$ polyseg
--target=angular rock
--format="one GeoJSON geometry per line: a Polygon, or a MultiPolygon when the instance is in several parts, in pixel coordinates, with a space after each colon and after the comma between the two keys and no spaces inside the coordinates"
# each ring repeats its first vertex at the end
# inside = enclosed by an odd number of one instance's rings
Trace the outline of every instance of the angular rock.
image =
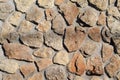
{"type": "Polygon", "coordinates": [[[69,61],[69,57],[68,53],[64,50],[59,51],[57,54],[56,52],[56,56],[55,54],[53,61],[54,59],[54,63],[62,64],[63,65],[67,65],[69,61]]]}
{"type": "Polygon", "coordinates": [[[107,25],[106,24],[106,16],[104,12],[101,12],[98,18],[97,24],[101,26],[107,25]]]}
{"type": "Polygon", "coordinates": [[[47,80],[67,80],[66,73],[64,67],[59,65],[52,65],[54,66],[50,66],[50,67],[46,69],[45,73],[46,77],[47,80]]]}
{"type": "Polygon", "coordinates": [[[67,27],[66,30],[65,36],[64,43],[67,48],[69,52],[74,51],[80,49],[81,45],[83,42],[86,36],[84,29],[80,28],[82,27],[77,27],[69,26],[71,27],[67,27]]]}
{"type": "Polygon", "coordinates": [[[77,2],[77,4],[79,4],[82,8],[83,6],[83,8],[87,6],[88,4],[87,0],[70,0],[73,2],[77,2]]]}
{"type": "Polygon", "coordinates": [[[19,67],[17,62],[13,61],[15,60],[4,59],[2,60],[0,60],[0,70],[4,71],[8,73],[15,73],[19,67]]]}
{"type": "Polygon", "coordinates": [[[109,77],[111,77],[115,76],[115,75],[118,71],[120,68],[120,63],[119,65],[120,61],[120,57],[116,54],[117,55],[113,55],[111,59],[109,64],[105,66],[106,73],[107,73],[109,77]]]}
{"type": "Polygon", "coordinates": [[[17,43],[6,43],[3,45],[4,51],[5,49],[5,54],[8,58],[12,59],[23,60],[30,61],[34,61],[34,57],[32,55],[32,50],[28,47],[24,45],[17,43]]]}
{"type": "Polygon", "coordinates": [[[45,36],[45,44],[57,50],[59,50],[63,49],[62,41],[62,37],[56,34],[52,31],[48,31],[44,36],[45,36]]]}
{"type": "Polygon", "coordinates": [[[53,64],[52,61],[52,59],[45,58],[43,59],[42,59],[36,62],[37,65],[39,69],[39,71],[46,69],[48,67],[53,64]]]}
{"type": "Polygon", "coordinates": [[[96,75],[102,75],[104,71],[103,66],[102,60],[100,56],[96,55],[93,56],[89,58],[88,57],[87,64],[87,74],[89,75],[93,75],[91,74],[96,75]]]}
{"type": "Polygon", "coordinates": [[[65,21],[61,15],[57,15],[53,21],[53,26],[52,27],[55,32],[59,34],[64,34],[64,32],[66,25],[65,21]]]}
{"type": "Polygon", "coordinates": [[[93,28],[89,28],[88,32],[88,36],[93,40],[97,42],[100,42],[101,40],[101,29],[98,27],[91,27],[93,28]]]}
{"type": "Polygon", "coordinates": [[[37,73],[36,72],[33,76],[28,78],[28,80],[44,80],[43,76],[41,72],[37,73]]]}
{"type": "Polygon", "coordinates": [[[99,0],[89,0],[90,3],[96,7],[101,10],[106,10],[108,6],[108,0],[101,0],[103,1],[99,0]]]}
{"type": "Polygon", "coordinates": [[[35,1],[36,0],[28,0],[30,1],[26,0],[14,0],[16,5],[17,9],[23,12],[27,12],[27,10],[29,10],[32,5],[35,1]]]}
{"type": "Polygon", "coordinates": [[[41,21],[36,28],[38,31],[45,32],[49,31],[51,28],[51,22],[49,21],[43,20],[45,21],[41,21]]]}
{"type": "Polygon", "coordinates": [[[95,9],[88,7],[83,14],[78,17],[86,24],[90,26],[95,26],[98,19],[98,13],[95,9]]]}
{"type": "Polygon", "coordinates": [[[68,2],[68,3],[61,5],[60,8],[63,13],[65,18],[69,25],[72,25],[75,20],[75,19],[78,15],[79,14],[79,10],[75,4],[68,2]]]}
{"type": "Polygon", "coordinates": [[[44,10],[40,8],[36,5],[33,5],[29,11],[27,11],[26,15],[27,13],[26,19],[30,21],[35,21],[33,22],[39,23],[44,17],[44,10]]]}
{"type": "Polygon", "coordinates": [[[25,76],[24,77],[30,76],[29,75],[35,71],[36,69],[35,65],[32,63],[27,63],[29,64],[22,65],[21,64],[20,69],[21,73],[25,76]]]}
{"type": "Polygon", "coordinates": [[[46,8],[50,8],[54,7],[54,0],[38,0],[39,7],[40,6],[46,8]]]}
{"type": "Polygon", "coordinates": [[[81,53],[77,51],[78,52],[75,52],[73,56],[68,65],[68,70],[73,73],[79,75],[81,75],[85,72],[86,66],[84,58],[81,53]]]}
{"type": "Polygon", "coordinates": [[[36,32],[32,33],[26,34],[20,36],[20,39],[25,45],[33,47],[41,47],[43,43],[43,34],[40,32],[36,32]]]}
{"type": "Polygon", "coordinates": [[[12,24],[12,25],[19,26],[19,25],[23,18],[23,14],[19,12],[16,11],[9,17],[8,22],[12,24]]]}
{"type": "Polygon", "coordinates": [[[102,47],[102,55],[101,53],[102,57],[104,63],[105,62],[111,58],[113,53],[114,53],[114,51],[113,46],[110,45],[106,43],[104,43],[102,47]]]}

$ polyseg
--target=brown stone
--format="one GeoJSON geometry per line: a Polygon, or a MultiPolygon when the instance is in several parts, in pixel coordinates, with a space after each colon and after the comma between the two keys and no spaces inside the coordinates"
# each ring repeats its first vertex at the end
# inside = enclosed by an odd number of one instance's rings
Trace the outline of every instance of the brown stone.
{"type": "Polygon", "coordinates": [[[5,54],[8,58],[21,60],[32,61],[34,61],[34,57],[32,55],[32,50],[28,47],[18,43],[6,43],[3,45],[4,51],[5,49],[5,54]]]}
{"type": "Polygon", "coordinates": [[[37,65],[39,69],[39,71],[46,69],[48,67],[53,64],[52,61],[52,59],[51,59],[46,58],[42,59],[38,61],[36,61],[37,65]]]}
{"type": "Polygon", "coordinates": [[[72,2],[76,2],[80,7],[84,8],[84,7],[88,6],[88,4],[87,0],[71,0],[72,2]]]}
{"type": "Polygon", "coordinates": [[[67,48],[69,52],[74,51],[80,49],[81,45],[83,42],[86,36],[85,32],[81,27],[77,27],[69,26],[71,27],[67,27],[66,30],[65,36],[64,43],[67,48]]]}
{"type": "Polygon", "coordinates": [[[24,76],[25,77],[29,76],[29,75],[35,71],[36,69],[35,65],[33,63],[30,63],[20,66],[20,70],[24,76]]]}
{"type": "Polygon", "coordinates": [[[54,7],[54,0],[38,0],[39,7],[40,6],[46,8],[50,8],[54,7]]]}
{"type": "Polygon", "coordinates": [[[94,76],[89,80],[104,80],[102,79],[98,76],[94,76]]]}
{"type": "Polygon", "coordinates": [[[69,25],[72,25],[75,20],[75,19],[78,15],[79,14],[79,10],[75,4],[69,2],[60,6],[61,11],[64,13],[64,16],[69,25]]]}
{"type": "Polygon", "coordinates": [[[54,4],[55,2],[55,5],[59,5],[63,4],[66,0],[55,0],[54,4]]]}
{"type": "Polygon", "coordinates": [[[106,16],[104,12],[101,12],[98,18],[97,24],[101,26],[107,25],[106,24],[106,16]]]}
{"type": "Polygon", "coordinates": [[[44,80],[43,76],[41,72],[37,73],[36,73],[31,76],[33,77],[29,77],[28,80],[44,80]]]}
{"type": "Polygon", "coordinates": [[[73,56],[68,65],[68,69],[69,71],[78,75],[81,75],[85,72],[86,66],[84,58],[80,52],[75,52],[73,56]]]}
{"type": "Polygon", "coordinates": [[[88,32],[88,36],[93,40],[97,42],[100,42],[101,40],[101,31],[99,27],[94,27],[90,28],[88,32]]]}

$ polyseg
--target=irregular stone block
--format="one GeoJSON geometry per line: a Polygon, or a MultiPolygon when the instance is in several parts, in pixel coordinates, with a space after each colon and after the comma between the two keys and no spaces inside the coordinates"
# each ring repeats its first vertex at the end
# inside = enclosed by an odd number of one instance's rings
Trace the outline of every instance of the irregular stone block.
{"type": "Polygon", "coordinates": [[[50,8],[54,7],[54,0],[38,0],[39,7],[40,6],[41,6],[45,8],[50,8]]]}
{"type": "Polygon", "coordinates": [[[28,80],[44,80],[43,76],[41,72],[36,73],[32,75],[34,76],[28,78],[28,80]]]}

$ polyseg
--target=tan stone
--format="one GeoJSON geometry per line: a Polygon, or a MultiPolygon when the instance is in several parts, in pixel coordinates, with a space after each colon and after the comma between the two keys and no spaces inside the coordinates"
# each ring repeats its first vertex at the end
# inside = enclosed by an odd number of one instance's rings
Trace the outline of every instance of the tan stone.
{"type": "Polygon", "coordinates": [[[93,80],[104,80],[102,79],[98,76],[94,76],[90,79],[93,80]]]}
{"type": "Polygon", "coordinates": [[[69,25],[72,25],[75,20],[75,19],[78,15],[79,14],[79,10],[75,4],[68,2],[68,3],[61,5],[60,8],[63,13],[65,18],[69,25]]]}
{"type": "Polygon", "coordinates": [[[33,74],[33,76],[28,78],[28,80],[44,80],[43,76],[41,72],[33,74]]]}
{"type": "Polygon", "coordinates": [[[54,7],[54,0],[38,0],[39,7],[40,6],[41,6],[45,8],[50,8],[54,7]]]}
{"type": "Polygon", "coordinates": [[[118,72],[116,76],[117,80],[120,80],[120,72],[118,72]]]}
{"type": "Polygon", "coordinates": [[[120,0],[118,0],[117,5],[117,6],[120,11],[120,0]]]}
{"type": "Polygon", "coordinates": [[[25,77],[29,76],[32,72],[33,73],[36,69],[35,65],[32,63],[27,63],[29,64],[25,64],[20,66],[20,70],[24,76],[25,77]]]}
{"type": "Polygon", "coordinates": [[[86,80],[80,76],[75,76],[74,80],[86,80]]]}
{"type": "Polygon", "coordinates": [[[59,5],[63,4],[66,0],[55,0],[55,5],[59,5]]]}
{"type": "Polygon", "coordinates": [[[86,36],[84,29],[80,28],[82,27],[77,27],[69,26],[71,27],[67,27],[66,30],[65,36],[64,43],[67,48],[69,52],[74,51],[80,49],[81,45],[83,42],[86,36]]]}
{"type": "Polygon", "coordinates": [[[107,0],[109,1],[109,5],[114,5],[116,1],[117,0],[107,0]]]}
{"type": "Polygon", "coordinates": [[[107,25],[106,24],[106,16],[104,12],[101,12],[98,18],[97,24],[101,26],[107,25]]]}
{"type": "Polygon", "coordinates": [[[87,6],[88,4],[87,0],[72,0],[70,1],[77,2],[77,4],[79,4],[82,8],[83,6],[83,8],[87,6]]]}
{"type": "Polygon", "coordinates": [[[57,54],[56,52],[56,56],[55,54],[53,61],[54,59],[54,63],[62,64],[63,65],[67,65],[69,61],[69,57],[68,53],[64,50],[59,51],[57,54]]]}
{"type": "Polygon", "coordinates": [[[51,59],[46,58],[42,59],[38,61],[36,61],[37,65],[39,69],[39,71],[46,69],[48,67],[53,64],[52,61],[52,59],[51,59]]]}
{"type": "Polygon", "coordinates": [[[30,61],[34,61],[34,57],[32,55],[32,50],[28,47],[18,43],[6,43],[3,45],[4,51],[5,49],[5,54],[8,58],[13,59],[23,60],[30,61]]]}
{"type": "Polygon", "coordinates": [[[97,42],[100,42],[101,40],[101,29],[98,27],[91,27],[93,28],[89,28],[88,32],[88,36],[93,40],[97,42]]]}
{"type": "Polygon", "coordinates": [[[75,52],[73,56],[68,65],[68,69],[69,71],[78,75],[81,75],[85,72],[86,66],[84,58],[81,53],[77,51],[78,52],[75,52]]]}

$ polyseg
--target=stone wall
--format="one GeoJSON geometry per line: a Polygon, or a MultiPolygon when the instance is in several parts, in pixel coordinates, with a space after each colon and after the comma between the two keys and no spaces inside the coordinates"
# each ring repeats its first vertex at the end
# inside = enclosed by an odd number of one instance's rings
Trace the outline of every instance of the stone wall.
{"type": "Polygon", "coordinates": [[[120,0],[0,0],[0,80],[120,80],[120,0]]]}

